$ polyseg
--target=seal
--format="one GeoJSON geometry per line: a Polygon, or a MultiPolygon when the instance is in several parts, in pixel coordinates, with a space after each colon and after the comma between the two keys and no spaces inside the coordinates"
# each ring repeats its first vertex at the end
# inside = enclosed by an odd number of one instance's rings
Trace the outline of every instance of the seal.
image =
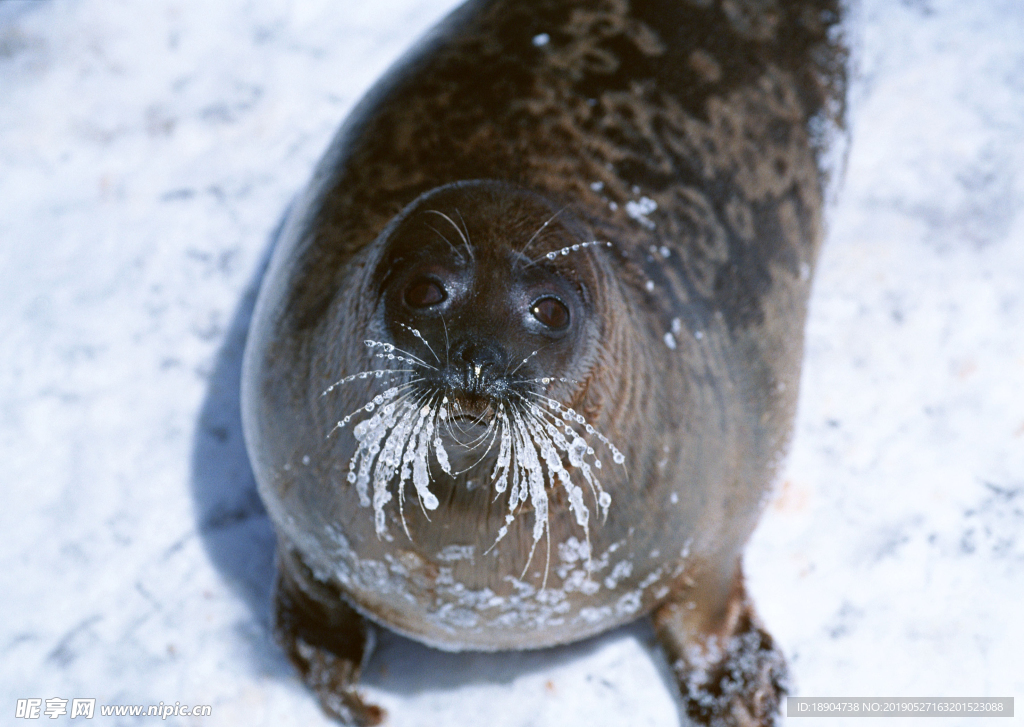
{"type": "Polygon", "coordinates": [[[244,358],[242,397],[246,441],[257,483],[280,540],[274,616],[277,637],[327,712],[350,724],[377,724],[383,712],[361,700],[355,687],[376,623],[441,649],[524,650],[579,640],[649,614],[678,681],[687,717],[698,724],[771,724],[785,689],[785,663],[745,594],[740,560],[788,443],[795,406],[810,281],[822,235],[822,214],[835,142],[842,137],[846,57],[836,0],[475,0],[457,9],[377,84],[345,122],[285,224],[259,294],[244,358]]]}

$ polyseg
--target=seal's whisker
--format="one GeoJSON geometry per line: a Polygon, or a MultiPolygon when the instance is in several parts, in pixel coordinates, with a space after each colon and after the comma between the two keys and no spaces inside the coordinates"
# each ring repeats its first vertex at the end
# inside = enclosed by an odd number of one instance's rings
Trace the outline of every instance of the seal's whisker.
{"type": "Polygon", "coordinates": [[[502,403],[495,418],[500,420],[500,433],[501,437],[497,459],[491,475],[495,492],[495,501],[504,492],[507,486],[508,471],[512,456],[511,447],[512,443],[508,427],[508,420],[502,403]]]}
{"type": "Polygon", "coordinates": [[[614,245],[609,241],[602,241],[594,240],[563,247],[556,251],[550,251],[536,258],[532,259],[526,267],[530,267],[544,260],[554,260],[560,256],[567,256],[573,252],[577,252],[591,247],[598,246],[612,247],[614,245]]]}
{"type": "MultiPolygon", "coordinates": [[[[454,438],[458,438],[452,427],[456,427],[461,435],[465,435],[468,431],[457,418],[458,414],[462,412],[461,404],[456,400],[454,403],[458,410],[454,417],[446,410],[444,415],[446,419],[447,429],[448,433],[454,438]]],[[[465,448],[471,450],[478,446],[478,442],[487,435],[487,431],[468,442],[461,445],[465,448]]],[[[442,403],[448,403],[447,395],[442,403]]]]}
{"type": "Polygon", "coordinates": [[[566,407],[554,400],[535,392],[527,392],[528,394],[537,398],[544,402],[552,409],[558,412],[566,422],[572,421],[584,426],[587,433],[595,436],[612,452],[613,460],[616,464],[624,465],[625,459],[624,455],[611,443],[609,439],[599,432],[591,425],[588,423],[584,417],[576,412],[571,408],[566,407]]]}
{"type": "Polygon", "coordinates": [[[464,244],[468,245],[468,239],[459,226],[454,222],[450,216],[438,210],[432,209],[425,209],[423,213],[430,214],[434,214],[439,216],[446,220],[456,231],[464,244]]]}
{"type": "MultiPolygon", "coordinates": [[[[475,254],[469,241],[468,228],[464,231],[454,222],[450,216],[438,210],[432,209],[426,209],[424,213],[436,214],[444,219],[455,229],[462,241],[471,261],[475,259],[475,254]]],[[[456,214],[461,218],[461,216],[456,209],[456,214]]],[[[465,227],[465,223],[462,219],[463,227],[465,227]]]]}
{"type": "Polygon", "coordinates": [[[380,378],[385,375],[390,375],[400,373],[413,373],[416,369],[379,369],[377,370],[371,370],[360,372],[346,376],[336,381],[330,385],[321,393],[321,397],[325,396],[339,386],[349,383],[357,379],[366,379],[373,375],[376,378],[380,378]]]}
{"type": "Polygon", "coordinates": [[[439,236],[443,241],[447,243],[461,263],[465,264],[466,261],[462,251],[455,245],[442,233],[430,224],[425,226],[439,236]]]}
{"type": "Polygon", "coordinates": [[[426,345],[427,348],[434,357],[437,362],[440,363],[440,359],[418,329],[413,328],[403,323],[399,323],[399,326],[409,331],[417,338],[426,345]]]}
{"type": "Polygon", "coordinates": [[[506,368],[506,376],[512,376],[524,365],[528,362],[530,358],[531,358],[539,353],[540,349],[534,351],[526,357],[522,359],[520,363],[511,372],[507,372],[507,365],[506,368]]]}
{"type": "MultiPolygon", "coordinates": [[[[436,432],[433,442],[435,449],[435,456],[444,471],[451,473],[446,453],[436,433],[437,408],[435,404],[437,396],[436,392],[424,392],[412,407],[412,413],[419,409],[420,419],[407,439],[402,459],[403,463],[398,490],[400,498],[404,499],[405,484],[411,473],[417,491],[418,501],[425,518],[431,521],[426,509],[432,509],[429,498],[424,499],[422,482],[424,474],[429,485],[429,465],[425,463],[430,442],[425,440],[431,431],[436,432]],[[416,448],[414,451],[413,446],[417,440],[416,427],[422,428],[416,448]],[[423,404],[431,396],[432,400],[428,404],[423,404]],[[425,421],[428,416],[430,420],[428,426],[425,421]],[[412,462],[412,471],[408,469],[412,462]],[[417,466],[422,462],[424,467],[417,466]]],[[[408,528],[403,519],[403,525],[408,536],[408,528]]]]}
{"type": "Polygon", "coordinates": [[[376,341],[371,339],[365,339],[363,344],[370,348],[380,348],[385,352],[382,354],[377,354],[377,356],[389,360],[396,360],[425,367],[436,372],[436,368],[410,352],[401,349],[390,343],[376,341]]]}
{"type": "MultiPolygon", "coordinates": [[[[457,420],[450,422],[449,433],[454,435],[454,431],[450,428],[453,426],[457,429],[460,435],[466,435],[470,430],[464,427],[463,424],[457,420]]],[[[461,445],[468,449],[474,449],[476,445],[484,435],[478,435],[469,442],[461,445]]]]}
{"type": "MultiPolygon", "coordinates": [[[[525,577],[539,541],[549,527],[548,500],[544,485],[544,474],[534,443],[518,411],[514,410],[513,423],[518,435],[517,439],[519,445],[517,462],[526,469],[527,480],[518,494],[518,499],[524,500],[528,497],[534,508],[533,543],[528,558],[521,575],[521,580],[525,577]]],[[[510,499],[517,494],[514,487],[510,499]]]]}
{"type": "Polygon", "coordinates": [[[471,260],[475,260],[475,255],[472,248],[468,227],[460,211],[456,207],[455,211],[462,225],[465,232],[463,239],[471,260]]]}
{"type": "Polygon", "coordinates": [[[564,206],[550,216],[533,234],[519,251],[520,253],[525,255],[526,251],[548,225],[556,219],[561,213],[567,209],[567,206],[564,206]]]}
{"type": "MultiPolygon", "coordinates": [[[[408,478],[408,473],[403,465],[402,473],[400,471],[400,482],[396,489],[396,493],[398,501],[400,521],[404,532],[409,539],[412,540],[404,514],[405,486],[405,482],[408,478]]],[[[396,449],[394,462],[399,461],[405,462],[406,454],[412,439],[404,436],[405,431],[403,428],[398,435],[399,439],[396,449]]],[[[413,403],[412,411],[417,410],[425,397],[421,396],[413,403]]],[[[375,490],[376,488],[376,477],[386,473],[375,471],[375,490]]],[[[403,423],[407,423],[407,417],[403,419],[403,423]]]]}
{"type": "MultiPolygon", "coordinates": [[[[490,440],[478,459],[474,462],[463,469],[459,470],[454,473],[460,475],[475,468],[486,457],[493,447],[494,442],[498,432],[497,428],[493,421],[488,425],[488,429],[480,436],[485,437],[489,434],[490,440]]],[[[466,448],[468,452],[482,444],[482,440],[471,448],[466,448]]]]}
{"type": "MultiPolygon", "coordinates": [[[[566,412],[561,419],[538,406],[525,402],[532,415],[542,422],[558,448],[566,452],[571,466],[579,471],[590,487],[597,509],[602,513],[602,519],[606,520],[611,501],[610,495],[604,491],[586,458],[593,457],[593,469],[602,470],[602,463],[595,455],[595,451],[577,431],[569,424],[569,420],[585,424],[587,433],[596,435],[612,449],[614,459],[619,451],[580,416],[568,408],[560,407],[566,412]],[[563,429],[564,435],[557,430],[560,425],[563,429]],[[570,417],[570,411],[574,416],[570,417]]],[[[550,403],[559,404],[545,397],[538,397],[550,403]]]]}
{"type": "MultiPolygon", "coordinates": [[[[453,418],[450,411],[447,408],[443,410],[442,423],[445,433],[450,437],[454,439],[456,436],[453,428],[453,418]]],[[[447,404],[447,400],[443,403],[447,404]]]]}
{"type": "MultiPolygon", "coordinates": [[[[430,523],[430,518],[427,510],[437,508],[437,498],[427,489],[430,478],[429,470],[428,451],[431,443],[437,443],[436,439],[432,441],[430,436],[436,424],[437,408],[431,404],[436,400],[436,394],[431,394],[432,401],[423,405],[420,411],[420,416],[413,433],[413,438],[418,437],[413,467],[414,487],[416,485],[418,500],[424,516],[430,523]],[[417,465],[422,465],[426,476],[426,484],[421,488],[417,483],[417,465]],[[432,498],[434,503],[433,507],[429,507],[425,492],[432,498]],[[425,426],[429,418],[431,425],[425,426]]],[[[426,401],[426,396],[420,401],[426,401]]]]}
{"type": "MultiPolygon", "coordinates": [[[[488,424],[488,427],[480,434],[468,442],[460,444],[461,448],[468,452],[471,452],[481,445],[485,441],[491,430],[492,424],[488,424]]],[[[465,435],[466,431],[460,428],[460,432],[465,435]]],[[[484,454],[486,455],[487,451],[485,449],[484,454]]],[[[452,433],[450,429],[448,433],[452,433]]]]}
{"type": "MultiPolygon", "coordinates": [[[[551,535],[549,488],[562,486],[568,498],[568,511],[581,529],[590,553],[589,523],[591,511],[584,502],[583,487],[589,487],[596,511],[606,520],[611,499],[596,476],[603,465],[584,437],[592,435],[611,452],[613,460],[620,464],[625,460],[619,450],[576,411],[524,384],[548,385],[555,381],[571,381],[562,377],[515,378],[515,374],[541,350],[529,354],[505,377],[514,379],[506,399],[495,401],[485,428],[478,432],[461,418],[465,407],[459,398],[449,399],[445,388],[417,371],[436,369],[410,353],[376,341],[366,341],[369,347],[383,349],[376,356],[413,365],[408,368],[359,372],[340,381],[415,375],[413,379],[391,386],[338,423],[340,427],[362,412],[369,416],[353,429],[358,444],[349,464],[348,481],[355,484],[361,505],[372,505],[378,538],[386,533],[385,505],[397,498],[399,520],[407,537],[412,537],[405,514],[406,484],[412,483],[422,513],[427,520],[440,503],[432,490],[431,458],[450,477],[458,477],[480,466],[497,449],[491,478],[495,501],[503,495],[507,498],[505,520],[488,552],[503,538],[519,513],[529,504],[534,513],[531,536],[532,544],[521,577],[525,578],[542,537],[545,541],[546,562],[542,582],[545,589],[550,569],[551,535]],[[454,439],[463,453],[479,452],[472,462],[457,470],[452,469],[442,434],[454,439]],[[586,485],[575,482],[571,471],[577,471],[586,485]]],[[[418,330],[400,324],[424,343],[440,364],[439,355],[418,330]]],[[[593,568],[589,554],[586,564],[588,575],[593,568]]],[[[446,357],[450,347],[446,338],[446,357]]]]}
{"type": "Polygon", "coordinates": [[[458,440],[465,434],[465,430],[462,427],[449,412],[446,416],[444,423],[444,430],[447,435],[454,440],[458,440]]]}
{"type": "Polygon", "coordinates": [[[428,489],[429,475],[425,457],[426,444],[421,434],[425,420],[431,414],[431,407],[425,404],[430,392],[421,392],[398,405],[389,405],[369,419],[358,424],[355,431],[359,446],[350,463],[349,482],[353,480],[357,463],[359,468],[355,481],[362,502],[370,481],[370,469],[373,468],[374,509],[376,530],[379,537],[386,532],[384,506],[392,498],[387,486],[397,473],[400,478],[397,487],[404,499],[404,487],[411,474],[422,507],[435,510],[439,501],[428,489]],[[383,451],[379,445],[385,439],[383,451]]]}
{"type": "Polygon", "coordinates": [[[550,341],[543,345],[522,360],[520,362],[512,372],[506,374],[506,376],[512,376],[518,371],[520,367],[524,365],[534,356],[542,352],[555,343],[554,341],[550,341]]]}
{"type": "MultiPolygon", "coordinates": [[[[338,421],[335,425],[328,433],[327,439],[337,430],[344,427],[357,415],[361,412],[371,413],[374,408],[395,397],[403,390],[413,386],[424,379],[414,379],[387,390],[376,396],[370,401],[354,410],[338,421]]],[[[400,397],[396,403],[402,401],[414,392],[408,392],[400,397]]]]}
{"type": "MultiPolygon", "coordinates": [[[[575,440],[571,445],[554,426],[544,421],[541,415],[543,411],[533,405],[524,412],[524,418],[535,441],[539,442],[542,455],[547,466],[548,478],[553,487],[556,476],[568,496],[571,513],[575,514],[577,524],[583,528],[588,548],[590,547],[589,528],[589,510],[583,502],[582,490],[579,486],[572,483],[570,474],[563,465],[558,450],[570,453],[571,460],[575,440]]],[[[588,571],[591,569],[588,562],[588,571]]]]}
{"type": "Polygon", "coordinates": [[[442,324],[445,339],[445,346],[446,362],[446,366],[450,364],[450,345],[448,332],[446,323],[443,314],[439,316],[442,324]]]}

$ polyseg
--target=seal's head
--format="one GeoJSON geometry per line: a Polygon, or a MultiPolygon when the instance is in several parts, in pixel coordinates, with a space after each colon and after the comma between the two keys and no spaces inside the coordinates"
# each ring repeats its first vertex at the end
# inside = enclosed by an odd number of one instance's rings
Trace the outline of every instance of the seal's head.
{"type": "Polygon", "coordinates": [[[535,193],[502,182],[470,181],[441,187],[419,196],[379,236],[362,279],[373,289],[373,310],[366,316],[367,346],[385,365],[346,375],[341,382],[363,377],[385,380],[366,391],[370,399],[338,423],[338,429],[352,425],[354,444],[346,478],[357,487],[363,506],[373,505],[378,536],[387,534],[386,504],[397,496],[397,517],[408,534],[404,505],[406,484],[411,483],[424,510],[470,501],[452,495],[452,489],[488,485],[485,504],[504,495],[509,501],[494,526],[498,541],[504,536],[518,506],[526,504],[534,513],[533,543],[548,532],[548,498],[553,489],[562,489],[577,526],[586,530],[592,510],[607,512],[611,499],[599,482],[601,446],[616,464],[624,462],[623,454],[574,407],[584,401],[591,376],[602,352],[603,267],[593,249],[611,245],[594,239],[580,219],[535,193]]]}

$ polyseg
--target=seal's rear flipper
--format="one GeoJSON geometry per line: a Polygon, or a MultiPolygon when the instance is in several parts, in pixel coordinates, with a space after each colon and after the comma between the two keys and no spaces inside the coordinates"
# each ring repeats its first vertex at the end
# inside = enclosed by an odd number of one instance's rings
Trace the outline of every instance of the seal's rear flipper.
{"type": "Polygon", "coordinates": [[[763,629],[743,586],[739,568],[725,603],[716,607],[713,601],[701,601],[700,594],[714,589],[685,589],[656,609],[652,615],[655,630],[678,682],[687,715],[694,724],[716,727],[766,727],[775,724],[782,699],[788,691],[786,661],[769,634],[763,629]]]}
{"type": "Polygon", "coordinates": [[[317,582],[310,571],[283,545],[279,550],[278,570],[274,599],[274,636],[299,671],[304,681],[317,695],[324,710],[344,724],[354,727],[367,727],[380,724],[386,714],[382,708],[364,702],[355,689],[362,666],[372,650],[373,643],[371,626],[327,585],[317,582]]]}

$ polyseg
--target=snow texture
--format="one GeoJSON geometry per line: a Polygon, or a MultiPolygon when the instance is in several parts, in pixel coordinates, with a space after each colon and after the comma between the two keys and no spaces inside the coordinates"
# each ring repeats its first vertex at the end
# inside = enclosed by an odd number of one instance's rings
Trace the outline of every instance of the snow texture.
{"type": "MultiPolygon", "coordinates": [[[[9,715],[19,697],[95,697],[101,704],[173,702],[214,706],[204,725],[316,725],[328,722],[268,634],[274,536],[254,490],[241,439],[237,400],[239,359],[256,281],[273,232],[339,123],[370,84],[456,0],[377,0],[372,3],[162,0],[0,0],[0,446],[4,499],[0,514],[0,581],[4,617],[0,626],[0,711],[9,715]]],[[[853,20],[860,68],[852,88],[852,144],[815,279],[795,437],[784,475],[747,553],[749,586],[763,621],[787,656],[796,693],[807,696],[1007,696],[1024,697],[1024,359],[1024,8],[1016,0],[866,0],[853,20]]],[[[573,646],[521,654],[446,654],[385,633],[365,673],[365,692],[397,726],[675,725],[679,719],[668,667],[643,623],[573,646]]]]}

